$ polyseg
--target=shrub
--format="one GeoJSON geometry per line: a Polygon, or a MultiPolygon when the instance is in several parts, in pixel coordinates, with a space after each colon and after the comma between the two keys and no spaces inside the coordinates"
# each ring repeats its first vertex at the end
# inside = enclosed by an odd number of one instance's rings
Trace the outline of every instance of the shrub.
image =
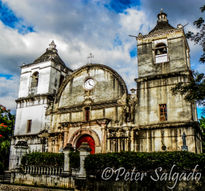
{"type": "Polygon", "coordinates": [[[150,153],[136,152],[131,152],[111,153],[101,154],[89,155],[85,160],[85,166],[87,175],[94,175],[98,178],[100,178],[103,171],[106,167],[112,167],[113,169],[117,169],[123,167],[128,171],[134,169],[134,167],[137,171],[154,172],[155,168],[161,167],[165,171],[170,171],[171,167],[175,164],[176,166],[175,170],[179,172],[184,171],[189,171],[193,169],[196,165],[200,165],[197,169],[204,173],[205,169],[205,154],[197,154],[188,152],[178,151],[173,152],[154,152],[150,153]]]}
{"type": "Polygon", "coordinates": [[[2,162],[0,160],[0,174],[3,174],[4,172],[4,166],[2,162]]]}
{"type": "Polygon", "coordinates": [[[47,152],[43,153],[39,152],[35,152],[27,154],[26,155],[22,157],[21,164],[24,166],[30,165],[43,166],[63,166],[64,160],[64,154],[62,153],[51,153],[47,152]]]}

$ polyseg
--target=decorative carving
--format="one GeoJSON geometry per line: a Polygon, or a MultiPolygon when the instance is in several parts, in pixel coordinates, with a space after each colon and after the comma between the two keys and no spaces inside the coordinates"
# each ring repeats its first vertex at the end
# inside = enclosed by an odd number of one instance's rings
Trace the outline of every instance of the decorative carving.
{"type": "Polygon", "coordinates": [[[186,144],[186,135],[184,131],[182,137],[183,144],[181,148],[182,148],[182,151],[188,151],[188,146],[186,144]]]}
{"type": "Polygon", "coordinates": [[[121,105],[126,105],[127,101],[127,95],[126,94],[122,94],[124,95],[116,102],[121,105]]]}
{"type": "Polygon", "coordinates": [[[129,108],[126,104],[124,107],[123,105],[123,111],[122,120],[122,124],[124,122],[128,122],[129,120],[129,108]]]}
{"type": "Polygon", "coordinates": [[[93,103],[93,99],[90,97],[85,97],[85,99],[83,103],[86,105],[91,105],[93,103]]]}
{"type": "Polygon", "coordinates": [[[128,138],[127,131],[121,128],[117,128],[113,129],[109,129],[108,133],[108,137],[110,137],[107,139],[117,139],[128,138]]]}
{"type": "Polygon", "coordinates": [[[117,103],[123,106],[123,111],[121,116],[121,120],[120,122],[121,124],[125,122],[125,123],[128,122],[134,122],[135,115],[137,100],[136,89],[132,88],[131,90],[131,94],[127,96],[125,93],[122,97],[122,98],[117,101],[117,103]]]}
{"type": "Polygon", "coordinates": [[[135,116],[135,112],[136,108],[135,110],[137,101],[137,97],[136,93],[135,95],[136,89],[132,88],[131,91],[131,95],[129,97],[129,101],[128,102],[130,109],[129,121],[134,122],[135,116]]]}

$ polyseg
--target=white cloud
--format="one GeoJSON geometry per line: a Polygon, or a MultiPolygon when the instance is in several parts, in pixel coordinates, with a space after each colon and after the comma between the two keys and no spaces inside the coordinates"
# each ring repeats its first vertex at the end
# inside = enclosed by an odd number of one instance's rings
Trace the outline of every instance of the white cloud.
{"type": "Polygon", "coordinates": [[[132,34],[136,34],[136,32],[146,33],[148,32],[148,28],[150,25],[149,21],[146,16],[145,12],[138,10],[133,9],[129,8],[131,9],[127,9],[125,13],[120,14],[120,20],[121,28],[122,28],[124,32],[132,34]]]}
{"type": "MultiPolygon", "coordinates": [[[[127,35],[135,32],[134,25],[138,23],[132,23],[133,27],[129,28],[126,20],[131,22],[137,19],[139,21],[143,13],[137,11],[127,10],[128,14],[122,14],[120,15],[110,12],[102,6],[93,2],[89,2],[89,5],[85,6],[82,1],[68,3],[68,1],[63,1],[60,3],[54,0],[41,2],[37,1],[18,1],[9,1],[5,0],[15,13],[18,16],[23,18],[28,23],[34,26],[35,32],[22,35],[15,30],[5,27],[1,22],[0,27],[0,34],[2,34],[2,45],[0,49],[0,57],[5,57],[5,62],[8,62],[9,59],[13,58],[9,64],[4,65],[0,63],[4,73],[13,73],[19,75],[20,71],[16,67],[24,62],[30,63],[44,52],[51,40],[55,40],[59,54],[68,66],[75,69],[87,63],[87,58],[90,52],[91,52],[95,55],[94,62],[108,65],[118,71],[126,80],[127,84],[133,85],[135,74],[129,75],[128,66],[136,67],[136,60],[130,59],[129,55],[129,51],[136,43],[135,39],[131,39],[127,35]],[[122,45],[115,47],[113,44],[115,38],[118,33],[122,41],[122,45]]],[[[17,85],[15,83],[12,85],[11,81],[8,81],[10,90],[12,93],[12,88],[17,85]]],[[[13,96],[7,95],[10,101],[13,96]]],[[[134,72],[136,74],[137,69],[135,69],[134,72]]],[[[11,105],[10,102],[5,104],[11,105]]],[[[15,93],[14,97],[18,97],[15,93]]]]}
{"type": "Polygon", "coordinates": [[[10,109],[14,110],[16,107],[15,101],[17,93],[18,93],[19,79],[17,76],[15,76],[10,79],[5,79],[7,78],[0,77],[0,104],[5,106],[9,109],[10,109]]]}
{"type": "MultiPolygon", "coordinates": [[[[117,71],[125,80],[129,88],[136,86],[134,80],[137,76],[137,58],[130,58],[129,51],[136,46],[136,40],[127,35],[138,35],[139,32],[145,34],[156,24],[156,13],[151,17],[156,10],[151,10],[146,7],[139,10],[136,7],[127,9],[125,12],[118,14],[105,8],[102,1],[86,1],[78,0],[74,1],[60,0],[62,1],[54,0],[20,0],[4,0],[17,16],[22,18],[26,24],[34,26],[35,32],[22,35],[15,30],[5,27],[0,21],[0,39],[1,43],[0,50],[0,63],[1,73],[9,73],[19,77],[20,73],[18,66],[24,63],[30,63],[42,54],[43,54],[49,43],[54,40],[57,46],[58,52],[68,67],[75,69],[87,63],[87,57],[91,51],[94,55],[94,62],[108,65],[117,71]],[[114,41],[117,35],[122,43],[114,47],[114,41]]],[[[7,80],[0,78],[9,86],[4,88],[8,94],[7,97],[0,97],[0,101],[14,108],[15,103],[12,105],[10,100],[17,98],[17,90],[13,91],[18,85],[18,80],[7,80]]],[[[173,15],[169,14],[169,21],[173,15]]],[[[0,87],[4,86],[0,81],[0,87]]],[[[178,21],[183,21],[180,17],[178,21]]]]}

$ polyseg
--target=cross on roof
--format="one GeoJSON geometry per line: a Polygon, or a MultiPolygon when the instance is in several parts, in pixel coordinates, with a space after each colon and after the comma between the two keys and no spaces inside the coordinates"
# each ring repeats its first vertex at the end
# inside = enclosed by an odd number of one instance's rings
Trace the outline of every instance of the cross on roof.
{"type": "Polygon", "coordinates": [[[87,58],[88,58],[88,63],[91,64],[92,62],[92,58],[93,60],[94,56],[91,52],[87,58]]]}

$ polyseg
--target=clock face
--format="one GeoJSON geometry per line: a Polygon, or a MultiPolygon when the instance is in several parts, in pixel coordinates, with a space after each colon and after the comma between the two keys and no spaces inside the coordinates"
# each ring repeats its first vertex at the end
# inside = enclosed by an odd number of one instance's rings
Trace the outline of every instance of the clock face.
{"type": "Polygon", "coordinates": [[[84,86],[86,90],[90,90],[94,88],[95,84],[95,82],[92,78],[89,78],[84,82],[84,86]]]}

